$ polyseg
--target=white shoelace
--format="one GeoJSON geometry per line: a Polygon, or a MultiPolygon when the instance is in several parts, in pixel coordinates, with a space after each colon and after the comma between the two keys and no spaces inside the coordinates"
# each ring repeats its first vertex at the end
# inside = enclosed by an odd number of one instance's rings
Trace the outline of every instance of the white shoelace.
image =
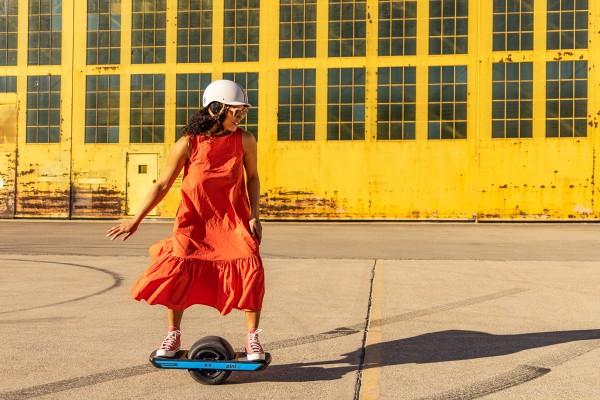
{"type": "Polygon", "coordinates": [[[164,340],[161,346],[161,349],[166,350],[168,350],[174,347],[176,343],[177,339],[181,334],[180,331],[176,330],[178,331],[173,331],[169,332],[167,336],[164,340]]]}
{"type": "Polygon", "coordinates": [[[263,353],[264,351],[258,340],[258,333],[262,332],[262,329],[256,329],[255,331],[247,334],[249,339],[249,343],[250,349],[252,353],[263,353]]]}

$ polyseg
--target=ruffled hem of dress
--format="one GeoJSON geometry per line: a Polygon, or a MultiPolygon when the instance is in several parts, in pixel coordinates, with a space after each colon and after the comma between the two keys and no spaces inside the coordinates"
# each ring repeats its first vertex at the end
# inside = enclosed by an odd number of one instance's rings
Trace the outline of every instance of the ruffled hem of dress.
{"type": "Polygon", "coordinates": [[[257,255],[233,260],[219,261],[211,261],[192,258],[185,258],[174,256],[167,240],[158,243],[150,249],[153,262],[138,280],[131,290],[132,297],[137,300],[144,300],[149,304],[154,305],[159,304],[175,310],[183,310],[193,305],[200,304],[215,308],[223,315],[228,314],[233,308],[248,311],[261,311],[264,294],[264,271],[261,258],[257,255]]]}

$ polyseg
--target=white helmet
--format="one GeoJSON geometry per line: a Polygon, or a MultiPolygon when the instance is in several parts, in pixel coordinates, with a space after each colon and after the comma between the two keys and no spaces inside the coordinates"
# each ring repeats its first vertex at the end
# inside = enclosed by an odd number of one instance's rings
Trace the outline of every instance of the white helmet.
{"type": "Polygon", "coordinates": [[[211,102],[216,101],[228,105],[239,105],[250,106],[246,92],[240,85],[235,82],[228,80],[218,80],[209,84],[204,91],[203,96],[203,107],[208,106],[211,102]]]}

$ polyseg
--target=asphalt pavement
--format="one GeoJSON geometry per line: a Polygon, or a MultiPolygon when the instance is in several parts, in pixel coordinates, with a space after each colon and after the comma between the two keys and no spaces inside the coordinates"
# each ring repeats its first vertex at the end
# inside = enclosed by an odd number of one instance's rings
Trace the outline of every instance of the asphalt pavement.
{"type": "MultiPolygon", "coordinates": [[[[167,328],[165,308],[130,300],[129,289],[149,263],[147,251],[151,243],[170,235],[172,221],[148,221],[126,242],[107,240],[104,232],[117,221],[0,220],[0,332],[4,346],[0,368],[0,399],[334,399],[600,399],[600,225],[593,223],[513,223],[265,222],[261,250],[266,272],[266,291],[261,328],[261,341],[274,360],[265,371],[248,373],[236,372],[221,386],[201,386],[184,371],[155,369],[148,361],[149,354],[161,343],[167,328]]],[[[237,310],[224,317],[208,307],[195,306],[186,311],[182,327],[184,348],[208,334],[222,336],[238,350],[244,345],[245,315],[237,310]]]]}

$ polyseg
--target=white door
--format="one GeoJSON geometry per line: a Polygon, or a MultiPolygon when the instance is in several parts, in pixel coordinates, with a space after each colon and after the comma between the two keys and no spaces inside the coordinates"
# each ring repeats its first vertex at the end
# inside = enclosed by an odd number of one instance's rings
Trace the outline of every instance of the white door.
{"type": "MultiPolygon", "coordinates": [[[[127,159],[127,182],[126,209],[127,215],[133,215],[137,212],[147,195],[153,184],[157,181],[158,175],[158,154],[137,154],[129,153],[127,159]]],[[[158,215],[155,208],[147,215],[154,216],[158,215]]]]}

